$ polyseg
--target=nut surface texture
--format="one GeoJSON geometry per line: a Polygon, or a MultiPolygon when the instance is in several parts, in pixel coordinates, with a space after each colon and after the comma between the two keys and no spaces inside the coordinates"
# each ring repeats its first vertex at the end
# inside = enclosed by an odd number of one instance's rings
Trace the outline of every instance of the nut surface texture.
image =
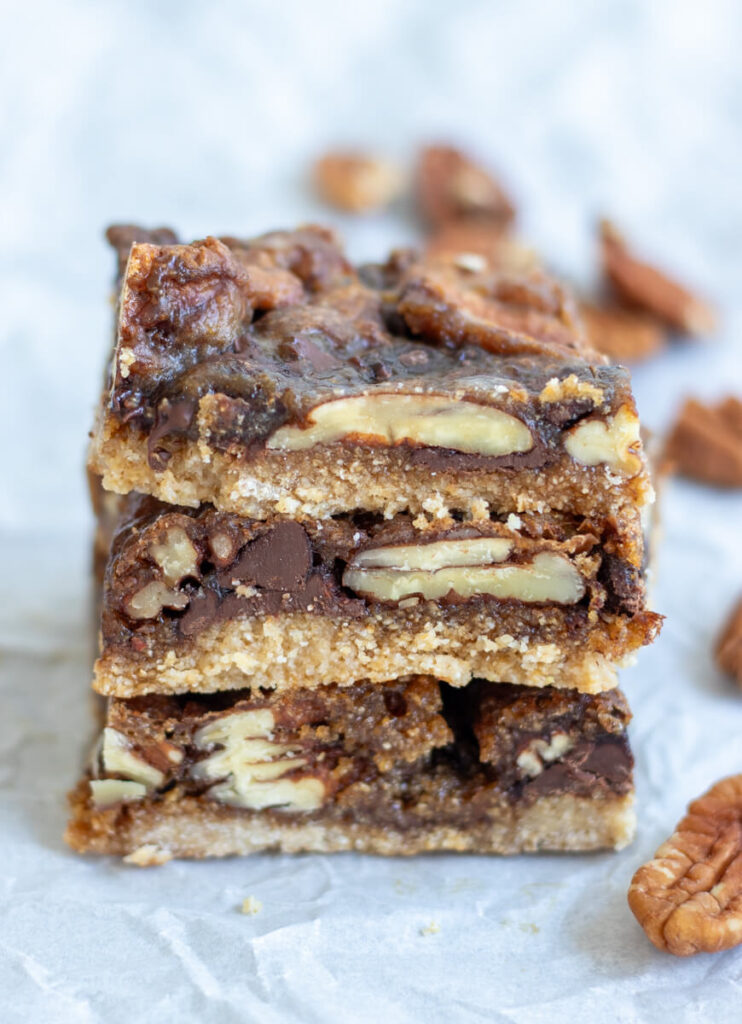
{"type": "Polygon", "coordinates": [[[168,585],[177,586],[185,577],[194,577],[198,575],[198,555],[186,532],[180,527],[174,527],[167,531],[165,538],[161,542],[152,544],[150,552],[153,559],[162,571],[163,578],[168,585]]]}
{"type": "Polygon", "coordinates": [[[416,190],[418,206],[423,217],[430,225],[437,225],[468,218],[491,222],[504,227],[512,221],[515,215],[513,204],[499,183],[482,167],[463,152],[451,146],[434,145],[424,148],[420,155],[417,170],[416,190]]]}
{"type": "Polygon", "coordinates": [[[131,596],[126,603],[125,608],[127,614],[134,619],[147,619],[156,617],[165,607],[175,610],[183,610],[189,604],[189,599],[186,594],[170,588],[160,580],[153,580],[131,596]]]}
{"type": "Polygon", "coordinates": [[[350,563],[343,576],[343,584],[351,590],[381,601],[394,602],[415,596],[433,601],[454,594],[465,599],[480,595],[531,602],[552,601],[565,604],[574,604],[584,596],[585,587],[580,574],[572,563],[560,554],[542,551],[526,562],[502,565],[510,552],[511,542],[503,538],[482,538],[468,541],[444,541],[427,544],[372,549],[361,553],[350,563]]]}
{"type": "Polygon", "coordinates": [[[431,571],[447,567],[485,565],[506,560],[514,544],[510,539],[501,537],[479,537],[477,538],[453,539],[421,544],[405,544],[367,549],[359,553],[353,560],[352,566],[359,568],[382,568],[387,567],[405,571],[419,569],[431,571]]]}
{"type": "Polygon", "coordinates": [[[672,836],[658,849],[654,859],[641,867],[633,877],[628,894],[629,906],[649,938],[658,949],[680,956],[689,956],[699,952],[717,952],[742,943],[742,775],[735,775],[718,782],[704,795],[693,802],[672,836]]]}
{"type": "Polygon", "coordinates": [[[165,780],[164,774],[152,765],[145,761],[134,753],[126,737],[116,730],[107,726],[103,731],[103,736],[101,752],[102,765],[105,772],[123,775],[129,780],[142,784],[149,788],[156,788],[162,785],[165,780]]]}
{"type": "Polygon", "coordinates": [[[579,308],[591,345],[616,363],[643,361],[659,353],[667,345],[667,332],[657,320],[646,314],[628,310],[618,305],[599,305],[582,303],[579,308]]]}
{"type": "Polygon", "coordinates": [[[673,329],[695,335],[710,333],[715,329],[716,315],[710,305],[687,288],[655,267],[638,259],[631,250],[622,236],[613,224],[604,219],[600,226],[601,253],[604,272],[620,299],[629,306],[646,311],[673,329]]]}
{"type": "Polygon", "coordinates": [[[641,468],[641,459],[638,454],[641,444],[639,419],[628,407],[622,406],[613,417],[606,421],[598,419],[589,419],[582,422],[567,432],[565,440],[565,449],[577,462],[589,466],[604,464],[612,471],[631,476],[639,472],[641,468]]]}
{"type": "Polygon", "coordinates": [[[562,757],[574,747],[574,740],[567,734],[563,732],[556,732],[548,741],[542,738],[537,738],[531,741],[521,752],[517,758],[517,765],[527,776],[534,777],[540,774],[544,770],[544,766],[562,757]]]}
{"type": "Polygon", "coordinates": [[[307,760],[296,756],[291,746],[273,741],[274,716],[268,708],[224,715],[205,725],[193,737],[198,749],[213,751],[210,756],[194,765],[190,773],[197,780],[215,783],[209,791],[209,797],[227,805],[255,810],[273,807],[288,811],[308,811],[318,809],[324,801],[325,787],[319,779],[310,777],[284,778],[287,774],[303,767],[307,760]]]}
{"type": "Polygon", "coordinates": [[[147,793],[147,788],[144,784],[133,781],[114,779],[102,779],[89,782],[92,802],[96,808],[104,808],[120,802],[128,802],[143,799],[147,793]]]}
{"type": "Polygon", "coordinates": [[[267,448],[292,451],[307,449],[320,444],[328,444],[344,439],[365,440],[385,444],[417,443],[470,453],[495,456],[528,451],[534,446],[530,429],[519,419],[493,407],[469,401],[458,401],[432,395],[411,395],[375,394],[332,400],[316,407],[310,414],[310,423],[305,427],[284,427],[275,432],[268,442],[267,448]]]}

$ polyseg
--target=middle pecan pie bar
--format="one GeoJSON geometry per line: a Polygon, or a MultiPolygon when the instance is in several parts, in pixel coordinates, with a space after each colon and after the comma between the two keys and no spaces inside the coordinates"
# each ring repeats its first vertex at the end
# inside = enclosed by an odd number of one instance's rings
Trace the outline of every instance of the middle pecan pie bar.
{"type": "Polygon", "coordinates": [[[470,519],[455,516],[424,523],[401,513],[389,520],[365,512],[318,521],[256,520],[202,506],[196,510],[165,505],[153,498],[134,495],[123,501],[105,575],[101,623],[101,652],[95,670],[95,687],[101,693],[123,697],[152,693],[209,692],[260,686],[284,690],[334,683],[348,685],[360,678],[378,682],[422,671],[459,687],[474,677],[540,686],[550,685],[594,692],[615,686],[614,667],[654,637],[660,617],[646,609],[638,515],[633,530],[618,531],[611,517],[591,519],[553,512],[470,519]]]}

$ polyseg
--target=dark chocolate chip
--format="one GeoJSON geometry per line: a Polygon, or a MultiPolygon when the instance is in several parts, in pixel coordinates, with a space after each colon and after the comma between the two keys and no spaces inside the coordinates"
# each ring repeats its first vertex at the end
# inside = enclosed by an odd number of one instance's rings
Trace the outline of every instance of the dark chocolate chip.
{"type": "Polygon", "coordinates": [[[630,783],[633,761],[626,735],[615,737],[600,737],[593,741],[582,740],[559,761],[545,767],[540,774],[527,781],[525,788],[527,792],[541,795],[563,792],[588,792],[597,788],[624,790],[630,783]]]}
{"type": "Polygon", "coordinates": [[[622,783],[630,776],[633,766],[633,759],[625,737],[599,739],[587,750],[587,754],[580,767],[584,771],[604,778],[614,785],[622,783]]]}
{"type": "Polygon", "coordinates": [[[312,566],[312,549],[306,533],[300,523],[288,521],[278,523],[270,530],[244,548],[237,563],[231,568],[221,573],[218,579],[221,585],[230,586],[233,579],[265,589],[289,593],[297,592],[305,585],[312,566]]]}
{"type": "Polygon", "coordinates": [[[542,795],[566,792],[574,788],[572,774],[568,765],[558,762],[547,767],[538,775],[528,781],[526,786],[527,792],[542,795]]]}

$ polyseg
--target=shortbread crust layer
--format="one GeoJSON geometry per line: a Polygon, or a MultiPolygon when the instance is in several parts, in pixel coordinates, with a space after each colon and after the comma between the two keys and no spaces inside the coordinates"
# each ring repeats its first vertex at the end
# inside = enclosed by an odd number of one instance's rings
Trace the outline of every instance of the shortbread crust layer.
{"type": "Polygon", "coordinates": [[[412,828],[379,827],[320,816],[309,821],[287,820],[276,814],[247,814],[222,807],[206,806],[196,798],[166,805],[147,803],[98,811],[91,808],[86,796],[87,784],[83,782],[71,797],[73,817],[66,834],[67,842],[80,853],[108,854],[128,858],[136,865],[153,866],[174,858],[204,858],[246,855],[259,852],[316,853],[356,852],[394,856],[408,856],[430,852],[453,852],[507,855],[545,851],[580,852],[623,848],[633,840],[636,826],[633,794],[592,798],[567,795],[543,797],[526,808],[502,802],[493,806],[487,819],[469,827],[430,823],[412,828]]]}

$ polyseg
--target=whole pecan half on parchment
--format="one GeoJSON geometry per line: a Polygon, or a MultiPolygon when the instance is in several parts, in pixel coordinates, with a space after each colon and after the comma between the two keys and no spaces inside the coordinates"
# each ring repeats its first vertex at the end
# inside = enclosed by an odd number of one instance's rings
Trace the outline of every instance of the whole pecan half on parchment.
{"type": "Polygon", "coordinates": [[[693,802],[674,833],[657,851],[655,857],[635,873],[628,891],[629,906],[651,941],[659,949],[680,956],[689,956],[699,952],[718,952],[742,943],[742,775],[735,775],[722,780],[693,802]]]}

